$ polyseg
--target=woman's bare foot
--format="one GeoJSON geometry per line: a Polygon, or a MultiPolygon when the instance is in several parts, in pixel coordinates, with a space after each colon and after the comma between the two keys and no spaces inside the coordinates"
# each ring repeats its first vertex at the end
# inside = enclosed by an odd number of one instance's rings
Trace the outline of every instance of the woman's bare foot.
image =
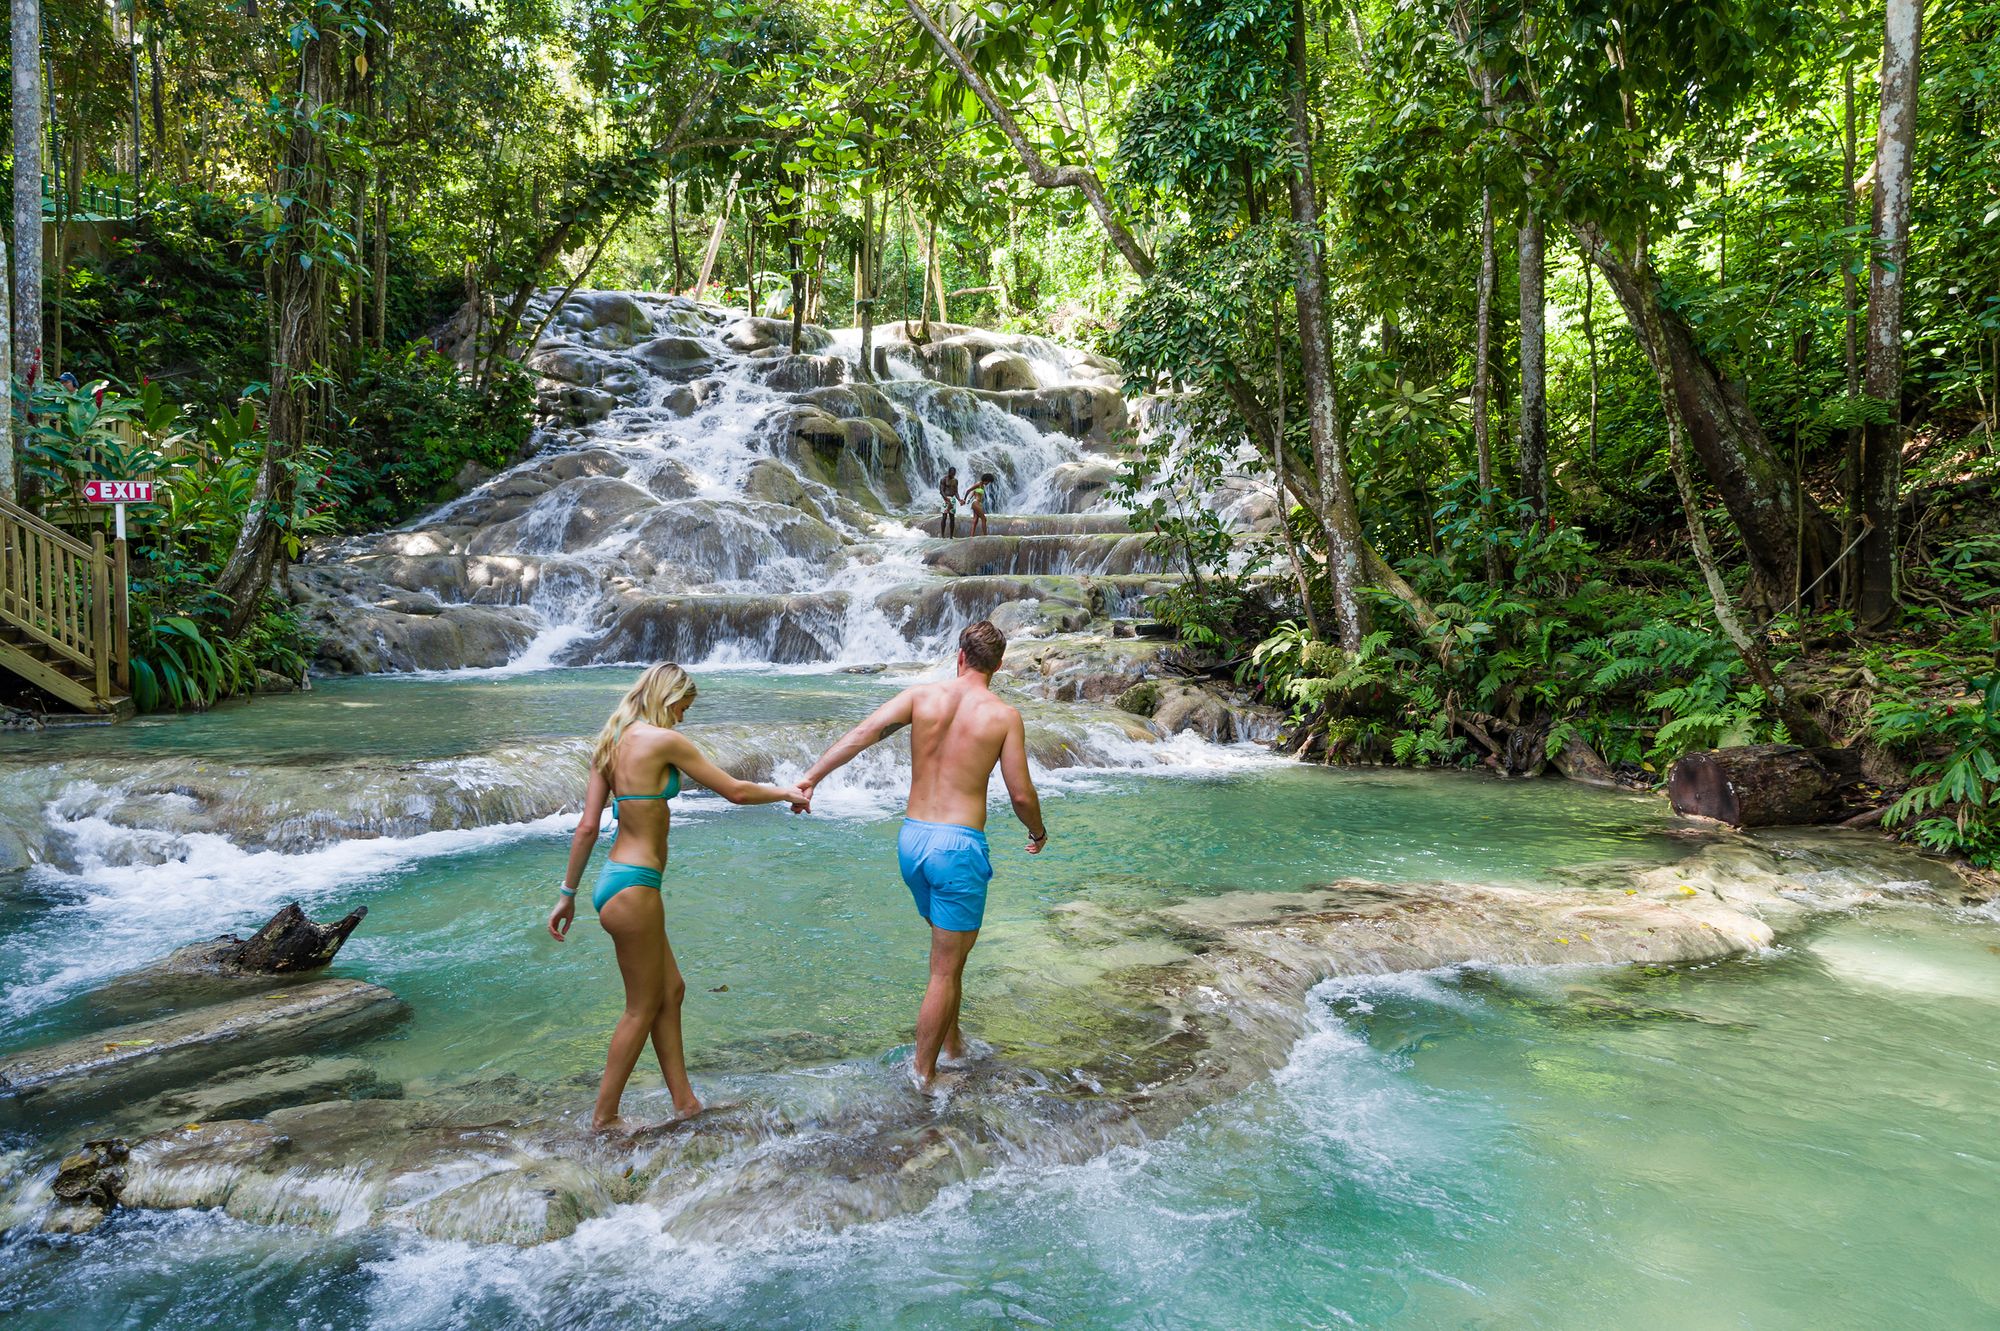
{"type": "Polygon", "coordinates": [[[691,1099],[686,1105],[676,1101],[675,1112],[670,1121],[677,1123],[689,1121],[704,1112],[706,1107],[699,1099],[691,1099]]]}
{"type": "Polygon", "coordinates": [[[620,1115],[607,1120],[593,1119],[592,1127],[593,1131],[605,1136],[630,1136],[639,1131],[639,1127],[620,1115]]]}

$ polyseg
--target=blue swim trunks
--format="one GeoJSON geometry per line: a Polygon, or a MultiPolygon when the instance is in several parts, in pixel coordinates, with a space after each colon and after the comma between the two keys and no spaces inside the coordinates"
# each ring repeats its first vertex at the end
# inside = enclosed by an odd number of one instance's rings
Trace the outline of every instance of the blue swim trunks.
{"type": "Polygon", "coordinates": [[[981,830],[960,825],[929,822],[911,818],[904,821],[899,838],[899,856],[902,875],[911,891],[919,914],[936,928],[967,933],[981,928],[988,886],[992,875],[987,839],[981,830]]]}

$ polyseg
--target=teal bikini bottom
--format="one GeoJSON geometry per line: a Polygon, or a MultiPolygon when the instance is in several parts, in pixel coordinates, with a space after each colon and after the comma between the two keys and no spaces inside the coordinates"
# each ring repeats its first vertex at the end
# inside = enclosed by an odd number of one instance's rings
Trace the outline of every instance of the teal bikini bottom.
{"type": "Polygon", "coordinates": [[[629,887],[640,886],[660,891],[664,875],[660,869],[608,861],[604,865],[593,893],[593,906],[600,914],[607,903],[619,892],[629,887]]]}

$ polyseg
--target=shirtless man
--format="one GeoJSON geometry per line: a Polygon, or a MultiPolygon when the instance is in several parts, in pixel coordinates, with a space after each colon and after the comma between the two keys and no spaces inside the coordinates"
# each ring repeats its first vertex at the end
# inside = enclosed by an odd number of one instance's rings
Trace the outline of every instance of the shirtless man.
{"type": "Polygon", "coordinates": [[[941,1050],[950,1059],[963,1058],[966,1049],[958,1024],[963,970],[981,925],[991,869],[985,832],[988,782],[998,764],[1016,815],[1030,834],[1027,852],[1038,855],[1049,839],[1029,770],[1021,715],[990,691],[990,678],[1001,662],[1006,639],[989,621],[970,625],[960,636],[955,680],[914,686],[884,704],[825,753],[797,786],[809,797],[821,781],[869,747],[911,725],[913,772],[899,845],[900,871],[932,933],[929,982],[918,1017],[914,1069],[922,1088],[930,1090],[941,1050]]]}
{"type": "Polygon", "coordinates": [[[940,483],[940,493],[943,505],[940,522],[940,537],[955,538],[957,534],[957,507],[959,500],[959,483],[956,470],[953,466],[948,468],[940,483]]]}

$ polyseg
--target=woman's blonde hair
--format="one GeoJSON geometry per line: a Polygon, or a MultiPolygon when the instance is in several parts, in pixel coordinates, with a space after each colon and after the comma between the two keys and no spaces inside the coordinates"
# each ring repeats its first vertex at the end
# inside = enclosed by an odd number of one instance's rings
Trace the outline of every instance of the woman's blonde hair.
{"type": "Polygon", "coordinates": [[[677,664],[661,662],[646,669],[624,696],[598,734],[591,755],[592,770],[602,772],[609,780],[613,753],[618,739],[630,725],[640,722],[664,727],[673,724],[675,709],[693,701],[697,693],[694,682],[687,672],[677,664]]]}

